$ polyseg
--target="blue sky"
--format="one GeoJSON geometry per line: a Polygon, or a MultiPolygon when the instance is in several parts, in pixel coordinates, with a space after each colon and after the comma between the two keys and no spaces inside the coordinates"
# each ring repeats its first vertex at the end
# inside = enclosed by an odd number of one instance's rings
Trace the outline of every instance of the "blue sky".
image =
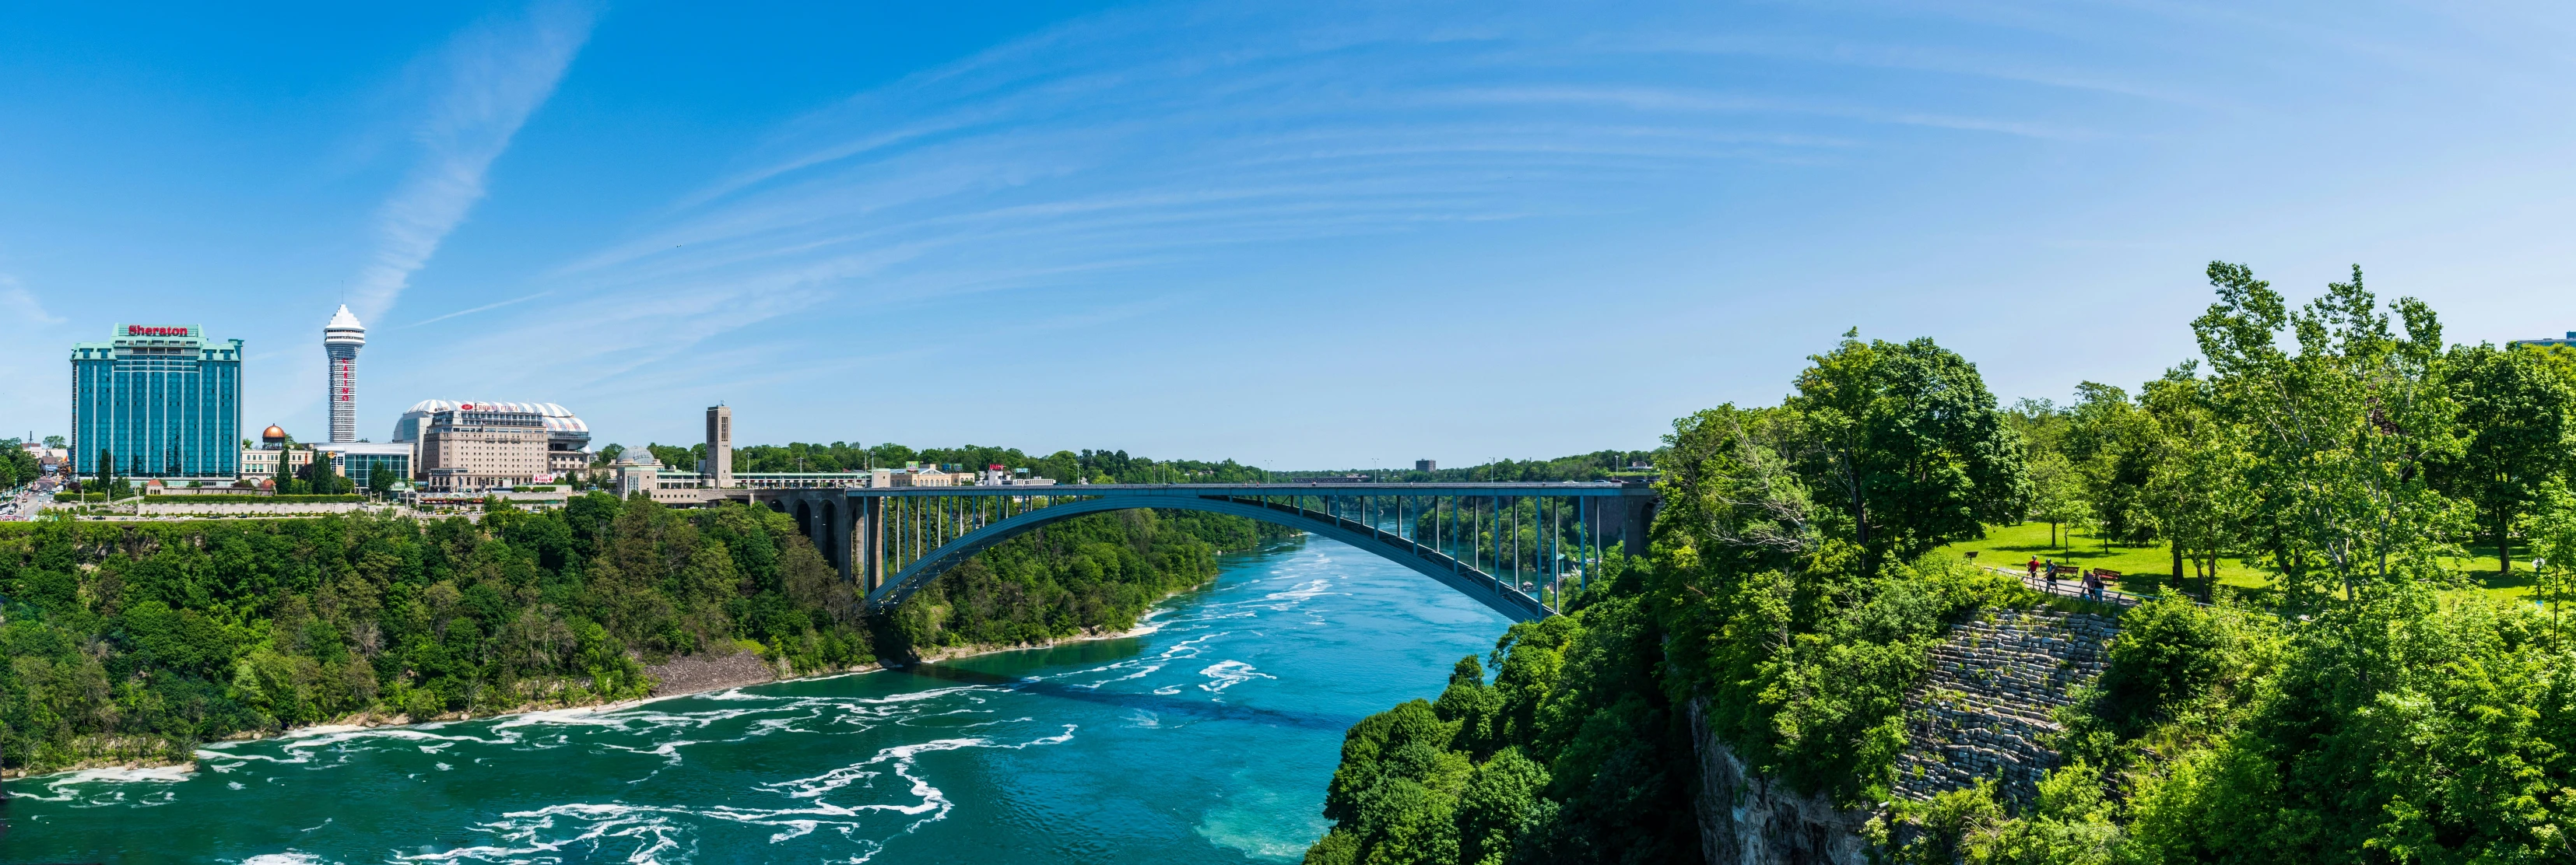
{"type": "Polygon", "coordinates": [[[539,3],[404,9],[318,5],[235,11],[17,6],[0,37],[0,433],[66,431],[69,343],[104,338],[112,322],[193,323],[249,343],[245,424],[323,432],[321,324],[345,301],[372,331],[360,368],[362,433],[381,439],[399,410],[423,398],[559,401],[588,418],[602,441],[691,440],[706,404],[735,405],[739,439],[1087,447],[1296,467],[1475,461],[1652,445],[1674,416],[1721,402],[1769,403],[1848,327],[1884,339],[1932,336],[1976,361],[1999,396],[2061,398],[2084,379],[2132,385],[2187,357],[2209,259],[2241,261],[2301,297],[2359,262],[2380,294],[2426,297],[2458,341],[2502,340],[2576,329],[2570,282],[2576,11],[2559,4],[1804,3],[753,5],[539,3]]]}

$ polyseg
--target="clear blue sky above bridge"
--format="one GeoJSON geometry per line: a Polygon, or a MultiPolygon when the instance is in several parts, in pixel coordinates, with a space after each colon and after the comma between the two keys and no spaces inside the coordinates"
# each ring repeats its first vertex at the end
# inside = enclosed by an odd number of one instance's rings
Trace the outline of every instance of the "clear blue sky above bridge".
{"type": "Polygon", "coordinates": [[[372,329],[361,367],[362,431],[381,440],[400,409],[421,398],[560,401],[613,441],[694,439],[701,406],[729,401],[743,441],[836,440],[1112,449],[1303,467],[1538,456],[1651,444],[1673,416],[1723,401],[1769,402],[1847,327],[1880,338],[1932,335],[1977,360],[2000,395],[2062,397],[2083,378],[2132,385],[2187,355],[2206,260],[2241,260],[2303,296],[2358,261],[2378,291],[2432,299],[2457,340],[2504,340],[2576,329],[2570,280],[2572,12],[2565,4],[2398,4],[2050,3],[1124,4],[362,4],[101,11],[78,4],[16,6],[0,47],[0,428],[65,431],[68,346],[121,322],[194,323],[250,341],[246,423],[323,432],[321,324],[347,301],[372,329]]]}

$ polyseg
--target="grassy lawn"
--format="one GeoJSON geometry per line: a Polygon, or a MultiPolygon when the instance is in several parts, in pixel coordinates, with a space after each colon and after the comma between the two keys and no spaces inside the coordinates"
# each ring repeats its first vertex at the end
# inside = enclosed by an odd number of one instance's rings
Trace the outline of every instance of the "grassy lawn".
{"type": "MultiPolygon", "coordinates": [[[[2161,542],[2136,545],[2119,543],[2105,544],[2090,534],[2070,526],[2059,526],[2057,545],[2050,542],[2051,529],[2047,523],[2033,522],[2014,526],[1989,526],[1985,538],[1947,545],[1941,552],[1960,556],[1973,551],[1979,564],[2018,568],[2033,558],[2089,568],[2107,568],[2124,574],[2119,589],[2150,594],[2160,593],[2172,570],[2170,546],[2161,542]]],[[[2243,588],[2258,588],[2267,584],[2269,571],[2248,565],[2239,559],[2220,560],[2220,583],[2243,588]]]]}
{"type": "MultiPolygon", "coordinates": [[[[1978,564],[2018,568],[2033,557],[2086,568],[2108,568],[2125,574],[2119,588],[2147,594],[2158,593],[2171,572],[2170,546],[2161,542],[2139,545],[2112,543],[2107,550],[2100,540],[2081,530],[2061,525],[2057,544],[2051,545],[2049,524],[2032,522],[2014,526],[1989,526],[1985,538],[1948,545],[1940,552],[1958,556],[1974,550],[1978,564]]],[[[2478,544],[2467,547],[2468,556],[2446,560],[2447,565],[2472,577],[2480,588],[2466,590],[2503,598],[2529,596],[2533,586],[2529,552],[2518,544],[2515,548],[2515,570],[2510,578],[2498,578],[2492,544],[2478,544]]],[[[2271,570],[2227,557],[2220,562],[2220,583],[2252,590],[2270,584],[2271,570]]]]}
{"type": "Polygon", "coordinates": [[[2531,553],[2525,545],[2517,543],[2513,546],[2514,568],[2509,578],[2500,578],[2497,572],[2494,545],[2486,543],[2467,545],[2468,556],[2446,559],[2445,564],[2474,578],[2485,594],[2502,598],[2516,598],[2530,595],[2534,587],[2534,575],[2531,569],[2531,553]]]}

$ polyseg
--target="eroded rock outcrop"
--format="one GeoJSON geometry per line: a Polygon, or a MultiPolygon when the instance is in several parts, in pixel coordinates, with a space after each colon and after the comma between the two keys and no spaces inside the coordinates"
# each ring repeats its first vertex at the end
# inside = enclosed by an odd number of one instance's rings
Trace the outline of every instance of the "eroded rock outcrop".
{"type": "MultiPolygon", "coordinates": [[[[2040,775],[2058,764],[2058,755],[2040,743],[2059,729],[2052,712],[2071,703],[2075,690],[2101,674],[2109,641],[2119,632],[2114,620],[2102,616],[2054,611],[1993,610],[1951,628],[1947,639],[1931,651],[1932,672],[1906,703],[1909,743],[1896,761],[1895,797],[1919,801],[1993,777],[2003,799],[2029,803],[2040,775]]],[[[1704,700],[1687,704],[1700,773],[1698,819],[1705,857],[1710,865],[1865,865],[1870,847],[1862,832],[1879,811],[1837,808],[1828,795],[1802,793],[1752,771],[1705,723],[1704,700]]]]}
{"type": "Polygon", "coordinates": [[[1697,816],[1707,865],[1865,865],[1867,847],[1859,833],[1873,815],[1868,811],[1838,809],[1826,794],[1804,794],[1750,770],[1728,745],[1710,731],[1704,719],[1704,701],[1695,700],[1686,706],[1701,770],[1697,816]]]}
{"type": "Polygon", "coordinates": [[[2058,754],[2041,744],[2042,739],[2061,730],[2052,713],[2072,702],[2074,690],[2096,678],[2105,666],[2107,642],[2119,632],[2114,620],[2092,614],[1994,609],[1951,629],[1949,639],[1931,652],[1932,670],[1927,682],[1907,700],[1909,744],[1896,761],[1895,796],[1919,801],[1993,777],[2000,797],[2024,805],[2033,800],[2038,777],[2059,764],[2058,754]]]}

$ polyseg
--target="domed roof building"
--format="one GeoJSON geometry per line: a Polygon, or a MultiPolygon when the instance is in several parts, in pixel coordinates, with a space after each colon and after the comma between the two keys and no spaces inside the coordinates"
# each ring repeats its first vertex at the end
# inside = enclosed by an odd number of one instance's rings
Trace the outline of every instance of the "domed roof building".
{"type": "Polygon", "coordinates": [[[453,401],[435,399],[419,401],[397,419],[391,440],[414,446],[420,458],[418,474],[431,489],[478,489],[535,482],[553,483],[557,476],[583,473],[593,466],[588,425],[563,406],[547,402],[453,401]]]}
{"type": "Polygon", "coordinates": [[[461,402],[432,399],[420,401],[404,412],[397,420],[391,441],[404,442],[417,441],[428,416],[439,412],[455,410],[511,412],[538,415],[548,433],[551,450],[585,450],[590,440],[590,432],[585,422],[564,407],[553,403],[470,401],[461,402]]]}
{"type": "Polygon", "coordinates": [[[278,425],[272,424],[263,431],[261,436],[263,444],[272,448],[281,447],[287,439],[287,433],[278,425]]]}
{"type": "Polygon", "coordinates": [[[650,496],[661,487],[660,476],[663,466],[647,446],[625,446],[612,465],[615,471],[614,491],[621,499],[640,493],[650,496]]]}

